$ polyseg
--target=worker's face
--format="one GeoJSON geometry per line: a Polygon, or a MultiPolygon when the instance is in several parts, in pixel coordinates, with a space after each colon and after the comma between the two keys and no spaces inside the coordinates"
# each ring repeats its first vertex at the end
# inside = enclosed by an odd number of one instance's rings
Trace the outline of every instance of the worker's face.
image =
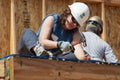
{"type": "Polygon", "coordinates": [[[102,25],[97,22],[98,21],[89,20],[88,22],[87,20],[87,25],[95,26],[98,27],[96,26],[100,26],[102,25]]]}
{"type": "Polygon", "coordinates": [[[65,28],[69,30],[71,30],[79,26],[79,25],[76,21],[71,14],[69,15],[68,16],[65,23],[65,28]]]}

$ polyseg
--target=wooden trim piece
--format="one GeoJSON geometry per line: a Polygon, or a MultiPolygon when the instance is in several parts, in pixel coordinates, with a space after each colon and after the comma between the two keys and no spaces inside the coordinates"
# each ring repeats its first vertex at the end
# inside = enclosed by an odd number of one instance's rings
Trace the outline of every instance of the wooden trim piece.
{"type": "Polygon", "coordinates": [[[14,80],[14,58],[12,56],[10,59],[10,80],[14,80]]]}
{"type": "MultiPolygon", "coordinates": [[[[15,54],[16,52],[16,40],[15,33],[16,35],[15,30],[15,12],[14,5],[15,7],[14,1],[16,0],[11,0],[11,21],[10,34],[10,54],[15,54]]],[[[14,63],[13,58],[14,57],[10,58],[10,80],[14,80],[14,63]]]]}
{"type": "Polygon", "coordinates": [[[75,1],[79,1],[87,3],[100,3],[104,1],[102,0],[77,0],[75,1]]]}
{"type": "Polygon", "coordinates": [[[120,6],[120,1],[108,0],[77,0],[75,1],[79,1],[87,3],[100,3],[104,2],[106,4],[104,5],[111,6],[120,6]]]}
{"type": "Polygon", "coordinates": [[[11,22],[10,35],[10,53],[14,54],[15,52],[16,54],[16,40],[15,33],[16,35],[15,28],[15,13],[14,9],[15,11],[14,6],[14,0],[11,0],[11,22]]]}
{"type": "Polygon", "coordinates": [[[101,11],[102,13],[101,14],[103,22],[103,28],[102,39],[106,41],[106,24],[105,20],[106,22],[105,17],[105,8],[104,1],[101,5],[102,9],[101,11]]]}
{"type": "Polygon", "coordinates": [[[110,6],[120,6],[120,1],[107,0],[105,0],[105,5],[110,6]]]}
{"type": "Polygon", "coordinates": [[[46,0],[42,0],[42,20],[46,15],[46,0]]]}

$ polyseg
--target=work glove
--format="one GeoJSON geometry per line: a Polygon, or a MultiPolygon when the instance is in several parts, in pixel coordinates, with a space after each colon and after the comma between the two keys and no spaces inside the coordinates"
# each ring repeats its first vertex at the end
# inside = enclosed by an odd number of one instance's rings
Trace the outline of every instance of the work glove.
{"type": "Polygon", "coordinates": [[[63,41],[59,41],[57,44],[58,48],[63,52],[66,52],[71,51],[72,45],[68,42],[63,41]]]}

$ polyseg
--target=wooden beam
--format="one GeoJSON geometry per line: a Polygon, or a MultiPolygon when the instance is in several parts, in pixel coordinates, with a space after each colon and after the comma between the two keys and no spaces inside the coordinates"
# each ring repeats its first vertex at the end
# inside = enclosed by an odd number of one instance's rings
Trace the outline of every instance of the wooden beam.
{"type": "Polygon", "coordinates": [[[46,15],[46,0],[42,0],[42,20],[46,15]]]}
{"type": "MultiPolygon", "coordinates": [[[[15,54],[16,52],[16,40],[15,33],[16,35],[15,28],[15,12],[14,5],[15,7],[14,2],[14,0],[11,0],[11,21],[10,34],[10,54],[15,54]]],[[[10,58],[10,80],[14,80],[14,63],[13,58],[14,57],[10,58]]]]}
{"type": "Polygon", "coordinates": [[[32,58],[19,57],[15,57],[15,63],[14,61],[15,65],[14,64],[15,68],[15,80],[117,80],[115,79],[120,80],[120,66],[118,65],[112,65],[92,63],[85,63],[77,62],[67,61],[51,60],[46,59],[32,58]]]}
{"type": "Polygon", "coordinates": [[[120,0],[119,1],[109,0],[77,0],[75,1],[79,1],[87,3],[100,3],[104,2],[106,4],[104,5],[111,6],[120,6],[120,0]]]}
{"type": "Polygon", "coordinates": [[[101,14],[103,22],[103,28],[102,39],[106,41],[106,24],[105,20],[106,22],[105,17],[105,5],[103,1],[101,5],[102,9],[101,11],[103,12],[101,14]]]}
{"type": "Polygon", "coordinates": [[[100,3],[104,1],[102,0],[75,0],[78,1],[88,3],[100,3]]]}
{"type": "Polygon", "coordinates": [[[120,0],[119,1],[109,0],[105,0],[105,4],[108,6],[120,6],[120,0]]]}
{"type": "Polygon", "coordinates": [[[16,53],[16,38],[15,33],[16,35],[15,28],[15,13],[14,4],[14,0],[11,0],[11,22],[10,35],[10,53],[13,53],[11,54],[16,53]]]}

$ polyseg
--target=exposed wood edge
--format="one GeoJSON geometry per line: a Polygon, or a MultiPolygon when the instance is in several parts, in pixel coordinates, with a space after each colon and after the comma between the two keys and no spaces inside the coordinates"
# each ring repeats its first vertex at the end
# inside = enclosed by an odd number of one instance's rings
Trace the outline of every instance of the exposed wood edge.
{"type": "Polygon", "coordinates": [[[102,3],[104,1],[102,0],[79,0],[79,1],[87,3],[102,3]]]}
{"type": "MultiPolygon", "coordinates": [[[[116,1],[106,0],[79,0],[79,1],[87,3],[92,3],[90,4],[94,3],[92,4],[96,3],[100,3],[104,2],[106,4],[104,5],[111,6],[120,6],[120,1],[116,1]]],[[[76,0],[76,1],[77,1],[78,0],[76,0]]]]}
{"type": "Polygon", "coordinates": [[[46,0],[42,0],[42,20],[46,15],[46,0]]]}
{"type": "Polygon", "coordinates": [[[10,34],[10,53],[12,54],[16,53],[16,38],[15,33],[16,35],[15,28],[15,17],[14,4],[14,0],[11,0],[11,21],[10,34]]]}
{"type": "Polygon", "coordinates": [[[106,22],[105,17],[105,8],[104,1],[101,5],[101,10],[102,8],[101,12],[103,13],[101,13],[103,24],[103,28],[102,39],[106,41],[106,24],[105,20],[106,22]]]}
{"type": "Polygon", "coordinates": [[[110,6],[120,6],[120,0],[119,2],[115,1],[109,1],[111,0],[107,1],[106,0],[105,5],[110,6]]]}
{"type": "Polygon", "coordinates": [[[10,62],[9,66],[10,64],[10,80],[14,80],[14,58],[12,57],[11,56],[9,64],[10,62]]]}
{"type": "MultiPolygon", "coordinates": [[[[15,3],[14,5],[14,0],[11,0],[11,20],[10,33],[10,54],[15,54],[16,52],[16,40],[15,33],[16,35],[15,30],[15,10],[14,12],[15,8],[14,10],[15,3]]],[[[14,57],[10,58],[10,80],[14,80],[14,62],[13,58],[14,57]]]]}

